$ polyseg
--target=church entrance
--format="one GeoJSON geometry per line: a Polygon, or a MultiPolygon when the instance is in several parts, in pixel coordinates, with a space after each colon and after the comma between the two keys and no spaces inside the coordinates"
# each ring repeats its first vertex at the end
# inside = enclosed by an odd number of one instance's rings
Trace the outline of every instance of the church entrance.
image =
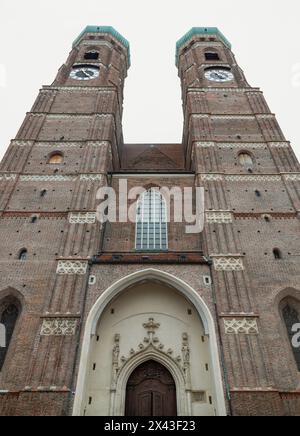
{"type": "Polygon", "coordinates": [[[127,384],[126,395],[126,403],[125,416],[177,416],[176,388],[174,380],[169,371],[163,366],[157,362],[152,360],[144,363],[134,370],[129,379],[127,384]]]}

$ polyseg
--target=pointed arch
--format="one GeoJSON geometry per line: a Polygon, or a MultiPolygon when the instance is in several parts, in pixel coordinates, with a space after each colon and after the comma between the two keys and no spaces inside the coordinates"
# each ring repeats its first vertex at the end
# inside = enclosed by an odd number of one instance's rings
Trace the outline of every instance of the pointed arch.
{"type": "Polygon", "coordinates": [[[2,294],[0,292],[0,317],[1,331],[4,336],[1,341],[3,346],[0,347],[0,373],[4,366],[11,342],[13,338],[18,320],[21,314],[22,309],[22,305],[19,299],[15,295],[14,293],[6,292],[2,294]]]}
{"type": "Polygon", "coordinates": [[[73,411],[73,415],[80,416],[82,412],[82,407],[88,364],[90,357],[91,339],[95,336],[98,323],[105,309],[111,301],[119,295],[123,291],[129,287],[145,280],[158,280],[165,284],[169,285],[184,295],[195,307],[203,324],[205,333],[209,338],[209,348],[212,365],[213,379],[214,388],[216,393],[216,413],[220,416],[226,416],[226,409],[218,346],[214,319],[208,307],[201,297],[192,287],[182,280],[172,274],[153,268],[140,270],[121,279],[108,288],[98,299],[92,308],[87,318],[82,345],[81,355],[73,411]]]}
{"type": "Polygon", "coordinates": [[[291,349],[298,371],[300,373],[300,347],[295,347],[293,344],[293,338],[295,334],[294,328],[297,324],[300,325],[300,299],[299,299],[289,295],[281,300],[279,307],[281,314],[282,319],[285,326],[287,335],[291,349]]]}

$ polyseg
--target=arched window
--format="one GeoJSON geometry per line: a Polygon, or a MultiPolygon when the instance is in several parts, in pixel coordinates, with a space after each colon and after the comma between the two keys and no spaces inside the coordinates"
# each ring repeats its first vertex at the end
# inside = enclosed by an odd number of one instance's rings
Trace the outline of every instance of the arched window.
{"type": "Polygon", "coordinates": [[[287,330],[289,338],[289,341],[292,348],[297,367],[299,372],[300,372],[300,347],[297,348],[293,346],[293,338],[296,332],[293,331],[293,326],[300,323],[300,311],[298,311],[294,305],[288,301],[289,302],[285,302],[282,306],[282,314],[287,330]]]}
{"type": "Polygon", "coordinates": [[[140,196],[137,204],[136,225],[136,250],[143,251],[166,251],[168,248],[168,236],[167,215],[166,204],[165,200],[157,188],[151,188],[140,196]]]}
{"type": "Polygon", "coordinates": [[[274,258],[277,260],[278,260],[282,259],[282,252],[277,248],[276,247],[273,251],[274,258]]]}
{"type": "Polygon", "coordinates": [[[28,253],[26,249],[22,249],[19,254],[19,260],[24,261],[28,260],[27,259],[28,253]]]}
{"type": "Polygon", "coordinates": [[[95,50],[89,50],[91,51],[87,51],[84,55],[84,59],[87,60],[98,60],[99,58],[99,52],[98,52],[95,50]]]}
{"type": "Polygon", "coordinates": [[[63,154],[58,152],[53,154],[49,157],[48,163],[51,164],[62,164],[64,159],[63,158],[63,154]]]}
{"type": "Polygon", "coordinates": [[[2,370],[12,337],[20,311],[18,303],[13,299],[7,298],[0,303],[0,322],[3,327],[3,332],[5,332],[5,347],[0,347],[0,372],[2,370]]]}
{"type": "Polygon", "coordinates": [[[250,154],[245,152],[239,154],[239,162],[242,167],[244,167],[244,169],[250,172],[252,172],[254,164],[253,160],[250,154]]]}

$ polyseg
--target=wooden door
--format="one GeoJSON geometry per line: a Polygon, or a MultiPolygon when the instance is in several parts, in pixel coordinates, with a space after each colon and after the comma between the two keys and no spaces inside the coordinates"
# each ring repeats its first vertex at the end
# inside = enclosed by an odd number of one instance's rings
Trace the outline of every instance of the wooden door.
{"type": "Polygon", "coordinates": [[[125,416],[177,416],[176,393],[176,388],[174,380],[169,371],[163,366],[157,362],[153,361],[147,361],[138,367],[131,375],[128,381],[126,392],[126,403],[125,416]]]}

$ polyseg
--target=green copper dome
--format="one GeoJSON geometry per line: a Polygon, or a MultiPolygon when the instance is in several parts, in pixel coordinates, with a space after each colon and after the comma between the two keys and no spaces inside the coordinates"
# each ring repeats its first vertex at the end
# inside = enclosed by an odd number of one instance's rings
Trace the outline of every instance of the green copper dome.
{"type": "Polygon", "coordinates": [[[231,49],[231,44],[219,29],[215,27],[193,27],[190,31],[185,34],[176,44],[176,64],[178,67],[179,54],[181,47],[185,44],[192,38],[195,36],[200,35],[217,35],[223,42],[227,47],[231,49]]]}
{"type": "Polygon", "coordinates": [[[75,40],[73,43],[73,47],[77,46],[85,33],[102,33],[109,34],[119,41],[127,51],[128,53],[128,57],[129,65],[130,67],[130,45],[128,41],[118,32],[111,26],[94,26],[90,25],[85,28],[75,40]]]}

